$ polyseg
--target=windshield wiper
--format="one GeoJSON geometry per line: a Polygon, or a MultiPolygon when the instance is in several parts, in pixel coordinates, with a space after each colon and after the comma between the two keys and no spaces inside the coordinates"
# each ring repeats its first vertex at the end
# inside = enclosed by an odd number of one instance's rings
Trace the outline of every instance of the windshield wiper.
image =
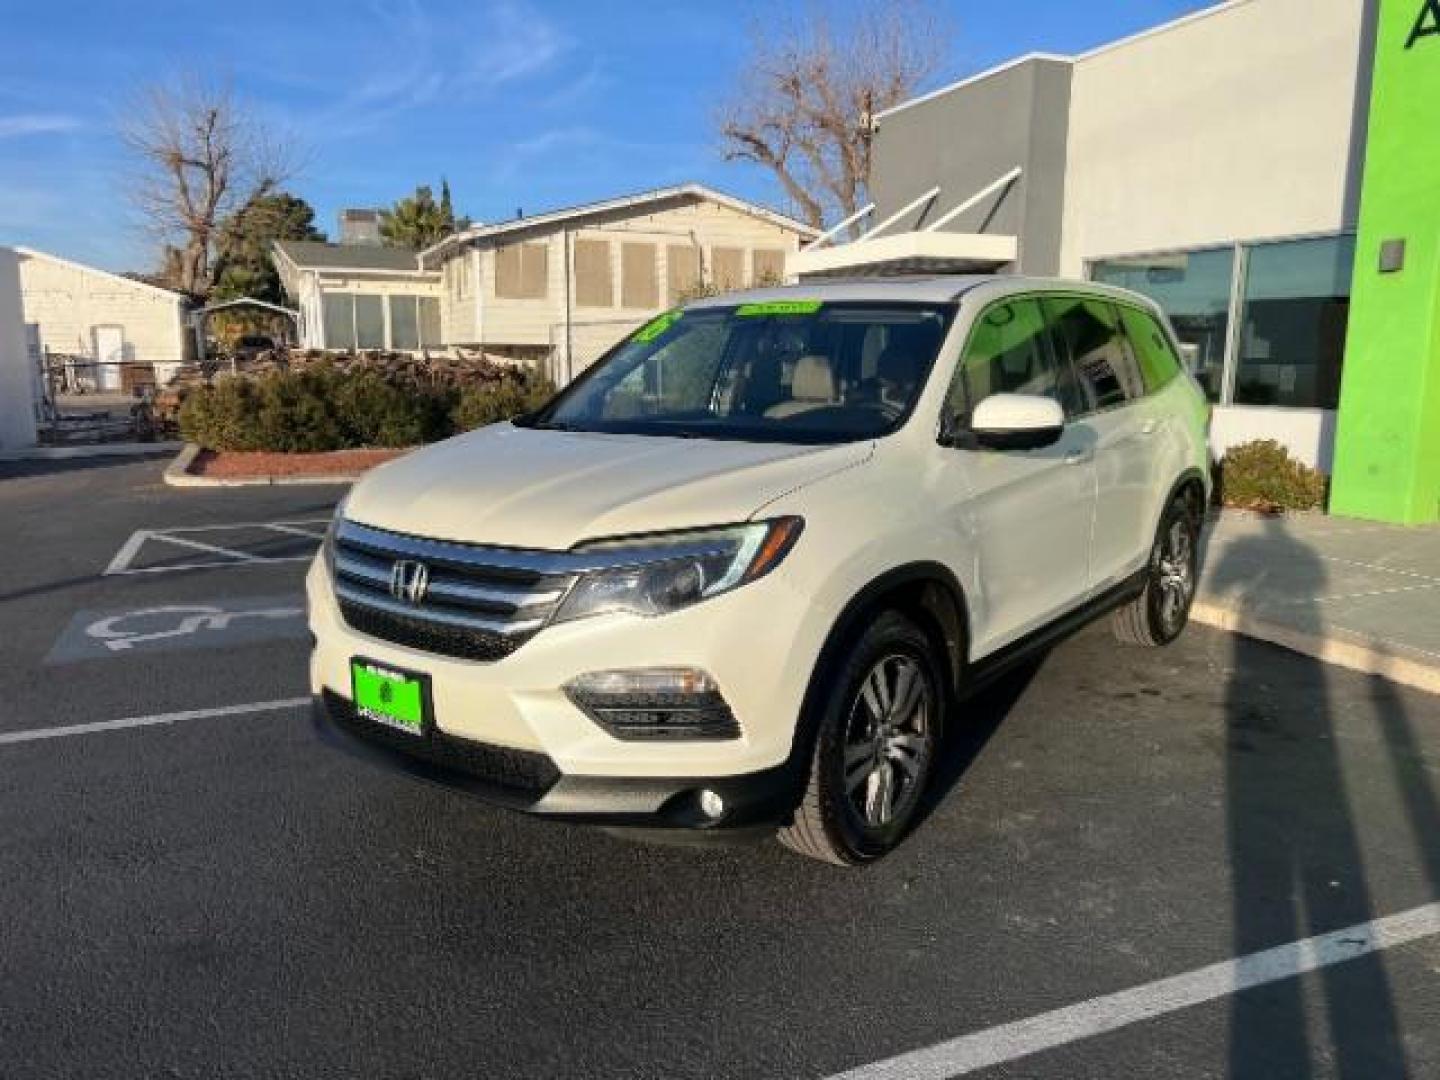
{"type": "Polygon", "coordinates": [[[584,430],[578,426],[563,422],[555,421],[532,421],[523,426],[525,426],[535,429],[560,431],[567,432],[572,432],[584,430]]]}

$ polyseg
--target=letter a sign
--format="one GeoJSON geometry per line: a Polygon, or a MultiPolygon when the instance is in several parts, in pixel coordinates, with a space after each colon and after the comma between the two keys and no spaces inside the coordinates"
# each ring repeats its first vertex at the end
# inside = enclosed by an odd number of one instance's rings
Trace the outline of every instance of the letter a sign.
{"type": "Polygon", "coordinates": [[[1405,46],[1406,50],[1410,49],[1421,39],[1432,36],[1440,35],[1440,0],[1425,0],[1411,32],[1405,46]]]}

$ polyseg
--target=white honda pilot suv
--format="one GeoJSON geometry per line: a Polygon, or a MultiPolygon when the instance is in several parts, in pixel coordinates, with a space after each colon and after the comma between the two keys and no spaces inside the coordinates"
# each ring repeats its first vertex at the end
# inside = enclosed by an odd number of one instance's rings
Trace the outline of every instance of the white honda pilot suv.
{"type": "Polygon", "coordinates": [[[1165,645],[1184,629],[1196,583],[1198,531],[1208,494],[1207,401],[1186,372],[1163,314],[1142,296],[1089,284],[1002,276],[810,283],[706,299],[663,314],[630,336],[537,412],[417,451],[369,473],[342,504],[308,578],[316,726],[330,740],[408,771],[537,814],[615,824],[700,829],[773,825],[790,848],[838,864],[862,864],[892,849],[916,817],[948,727],[964,725],[966,697],[1023,658],[1107,611],[1124,642],[1165,645]]]}

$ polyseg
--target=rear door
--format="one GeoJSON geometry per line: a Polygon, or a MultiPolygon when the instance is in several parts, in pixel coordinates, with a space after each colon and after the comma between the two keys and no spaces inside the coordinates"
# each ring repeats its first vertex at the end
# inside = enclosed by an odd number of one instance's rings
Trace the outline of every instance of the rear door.
{"type": "Polygon", "coordinates": [[[122,327],[113,325],[97,325],[93,331],[97,364],[96,377],[96,386],[102,390],[119,390],[122,385],[122,364],[125,359],[125,346],[124,331],[122,327]]]}
{"type": "Polygon", "coordinates": [[[995,451],[978,449],[964,439],[973,407],[990,394],[1004,392],[1035,394],[1056,398],[1071,412],[1079,404],[1070,370],[1057,362],[1038,299],[1022,296],[991,305],[977,317],[961,358],[946,406],[957,432],[957,447],[943,449],[940,490],[946,494],[945,513],[953,529],[970,539],[978,595],[970,597],[974,654],[980,657],[1047,623],[1083,600],[1089,579],[1088,560],[1096,487],[1089,432],[1071,424],[1057,444],[1038,450],[995,451]]]}
{"type": "Polygon", "coordinates": [[[1122,327],[1116,306],[1105,298],[1081,295],[1048,296],[1043,303],[1057,344],[1073,367],[1081,402],[1080,425],[1091,431],[1097,492],[1090,556],[1089,589],[1095,593],[1115,584],[1142,566],[1151,547],[1155,525],[1151,508],[1154,500],[1151,440],[1157,429],[1143,411],[1144,385],[1135,356],[1122,327]]]}
{"type": "Polygon", "coordinates": [[[1187,418],[1194,414],[1183,404],[1187,395],[1181,360],[1171,337],[1154,314],[1137,306],[1119,302],[1118,307],[1122,324],[1138,363],[1144,387],[1144,398],[1138,405],[1141,434],[1148,444],[1146,458],[1149,469],[1150,498],[1148,520],[1157,526],[1166,500],[1178,478],[1193,462],[1191,434],[1187,427],[1187,418]]]}

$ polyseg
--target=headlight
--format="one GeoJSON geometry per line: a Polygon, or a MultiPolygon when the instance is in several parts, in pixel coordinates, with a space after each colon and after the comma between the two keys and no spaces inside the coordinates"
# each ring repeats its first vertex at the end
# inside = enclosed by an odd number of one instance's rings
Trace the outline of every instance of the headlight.
{"type": "Polygon", "coordinates": [[[335,538],[339,525],[343,518],[350,494],[349,490],[338,502],[331,519],[325,531],[321,547],[321,551],[333,579],[335,538]]]}
{"type": "Polygon", "coordinates": [[[622,612],[651,616],[675,611],[758,579],[780,563],[799,537],[804,522],[800,518],[788,517],[762,522],[653,537],[610,540],[582,545],[577,551],[610,553],[620,558],[617,566],[585,573],[561,605],[553,620],[559,622],[605,613],[622,612]]]}

